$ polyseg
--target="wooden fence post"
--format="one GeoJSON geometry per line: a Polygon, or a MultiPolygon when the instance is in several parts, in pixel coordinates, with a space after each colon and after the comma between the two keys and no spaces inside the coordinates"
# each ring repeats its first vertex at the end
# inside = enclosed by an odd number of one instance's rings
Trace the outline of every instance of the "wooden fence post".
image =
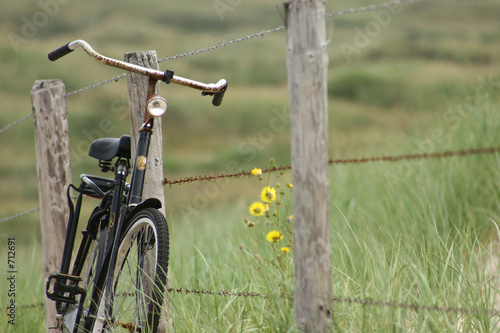
{"type": "Polygon", "coordinates": [[[290,114],[291,118],[292,170],[294,189],[293,201],[294,211],[294,256],[295,264],[294,313],[296,324],[302,332],[330,332],[332,323],[332,279],[330,255],[331,251],[329,235],[328,121],[327,94],[327,75],[328,61],[325,25],[325,3],[320,0],[292,0],[285,4],[287,28],[287,61],[289,84],[290,114]]]}
{"type": "MultiPolygon", "coordinates": [[[[160,200],[162,204],[161,212],[165,215],[165,206],[163,178],[163,155],[162,132],[162,125],[161,118],[156,118],[154,125],[154,131],[151,139],[143,193],[143,198],[148,198],[152,197],[160,200]]],[[[131,122],[132,156],[134,156],[138,138],[138,131],[143,124],[145,111],[148,86],[148,78],[139,74],[127,72],[127,77],[129,96],[129,105],[131,122]]],[[[157,56],[155,51],[146,51],[142,52],[131,52],[125,54],[125,61],[135,64],[150,68],[158,69],[158,63],[157,56]]],[[[171,311],[169,294],[167,290],[169,287],[167,280],[166,289],[164,296],[164,307],[165,311],[163,311],[158,332],[173,332],[173,323],[169,315],[171,311]]],[[[156,88],[156,93],[159,94],[159,82],[156,88]]]]}
{"type": "MultiPolygon", "coordinates": [[[[60,268],[66,232],[69,210],[68,210],[66,194],[67,185],[71,183],[70,156],[66,102],[65,98],[66,94],[65,87],[61,80],[44,80],[35,82],[32,91],[32,101],[34,118],[38,179],[43,261],[43,276],[45,282],[51,273],[58,272],[60,268]]],[[[57,332],[49,327],[56,327],[56,310],[54,301],[45,298],[46,326],[46,332],[57,332]]]]}

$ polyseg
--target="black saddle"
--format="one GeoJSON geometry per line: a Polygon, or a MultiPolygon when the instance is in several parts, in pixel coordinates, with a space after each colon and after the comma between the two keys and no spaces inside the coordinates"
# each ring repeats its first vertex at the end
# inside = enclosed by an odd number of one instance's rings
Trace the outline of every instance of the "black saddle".
{"type": "Polygon", "coordinates": [[[116,157],[120,157],[130,159],[131,157],[131,137],[128,135],[124,135],[119,138],[102,138],[94,141],[90,146],[89,152],[89,156],[90,156],[99,160],[109,161],[116,157]]]}

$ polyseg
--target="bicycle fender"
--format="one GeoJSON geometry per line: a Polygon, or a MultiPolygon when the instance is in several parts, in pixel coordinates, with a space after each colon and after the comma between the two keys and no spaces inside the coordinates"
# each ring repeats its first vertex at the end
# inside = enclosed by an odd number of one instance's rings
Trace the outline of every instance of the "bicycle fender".
{"type": "Polygon", "coordinates": [[[144,200],[137,204],[131,205],[128,207],[129,211],[127,215],[127,219],[132,216],[137,212],[141,210],[141,209],[148,208],[161,209],[162,205],[161,201],[155,198],[149,198],[144,200]]]}

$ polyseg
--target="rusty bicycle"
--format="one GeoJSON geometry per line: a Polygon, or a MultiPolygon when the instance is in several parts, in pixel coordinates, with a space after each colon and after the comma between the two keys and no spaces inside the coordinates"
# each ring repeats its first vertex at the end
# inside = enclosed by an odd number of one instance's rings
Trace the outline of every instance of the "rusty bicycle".
{"type": "Polygon", "coordinates": [[[103,172],[114,171],[114,179],[85,174],[80,176],[80,186],[68,185],[68,201],[70,212],[60,272],[51,274],[46,284],[46,296],[56,302],[58,325],[65,332],[156,332],[162,310],[164,290],[167,276],[169,251],[169,235],[166,219],[158,210],[161,206],[159,199],[142,197],[149,148],[155,118],[163,116],[167,109],[167,101],[155,93],[156,82],[173,83],[203,91],[201,95],[212,95],[212,105],[220,105],[227,87],[227,81],[222,79],[215,83],[208,84],[177,76],[171,70],[161,71],[132,64],[98,54],[85,40],[75,40],[50,53],[48,58],[53,62],[80,47],[90,56],[100,63],[143,75],[148,77],[147,103],[144,112],[144,123],[139,131],[139,137],[135,156],[131,156],[131,137],[125,134],[119,138],[101,138],[91,143],[89,151],[90,157],[97,159],[103,172]],[[93,211],[83,231],[83,236],[75,256],[73,253],[83,196],[98,198],[101,202],[93,211]],[[75,204],[72,200],[70,194],[71,188],[78,193],[75,204]],[[131,181],[127,183],[127,177],[131,171],[131,181]]]}

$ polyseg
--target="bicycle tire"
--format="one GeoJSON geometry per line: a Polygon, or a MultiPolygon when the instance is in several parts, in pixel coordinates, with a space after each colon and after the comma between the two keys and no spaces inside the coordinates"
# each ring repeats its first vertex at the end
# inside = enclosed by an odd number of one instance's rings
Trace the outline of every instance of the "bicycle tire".
{"type": "Polygon", "coordinates": [[[165,217],[157,210],[152,208],[146,208],[137,212],[130,218],[120,238],[120,242],[113,279],[113,297],[111,314],[106,315],[104,308],[104,298],[100,299],[97,313],[92,332],[113,332],[118,331],[123,332],[123,328],[127,328],[131,332],[141,332],[156,333],[160,318],[168,267],[169,246],[168,227],[165,217]]]}

